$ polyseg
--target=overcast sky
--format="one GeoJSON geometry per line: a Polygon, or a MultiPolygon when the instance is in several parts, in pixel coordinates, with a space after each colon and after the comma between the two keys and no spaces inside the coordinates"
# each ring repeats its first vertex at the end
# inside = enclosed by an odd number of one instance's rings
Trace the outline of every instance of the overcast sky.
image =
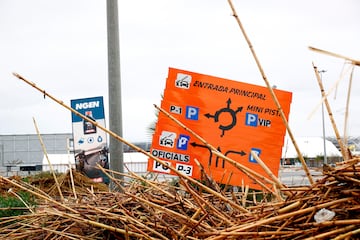
{"type": "MultiPolygon", "coordinates": [[[[70,106],[71,99],[99,96],[104,96],[106,114],[108,110],[107,46],[106,21],[106,0],[0,0],[0,124],[0,134],[21,134],[36,133],[32,118],[36,120],[41,133],[71,133],[71,112],[49,99],[44,99],[41,93],[13,76],[14,71],[70,106]]],[[[149,140],[148,126],[155,120],[154,103],[159,106],[169,67],[177,68],[258,85],[265,85],[254,59],[226,0],[147,0],[127,1],[119,0],[120,53],[124,138],[130,141],[140,141],[149,140]]],[[[321,96],[312,65],[312,61],[321,70],[327,70],[322,76],[326,91],[331,89],[340,78],[344,69],[346,73],[329,99],[338,129],[343,134],[346,100],[350,75],[349,66],[344,60],[310,51],[308,45],[360,60],[360,2],[356,0],[303,0],[299,1],[277,0],[232,1],[256,52],[270,84],[293,93],[289,123],[294,136],[322,136],[321,106],[309,117],[319,103],[321,96]]],[[[360,70],[357,66],[354,72],[348,126],[349,136],[360,136],[360,78],[360,70]]],[[[325,111],[326,135],[335,136],[325,111]]]]}

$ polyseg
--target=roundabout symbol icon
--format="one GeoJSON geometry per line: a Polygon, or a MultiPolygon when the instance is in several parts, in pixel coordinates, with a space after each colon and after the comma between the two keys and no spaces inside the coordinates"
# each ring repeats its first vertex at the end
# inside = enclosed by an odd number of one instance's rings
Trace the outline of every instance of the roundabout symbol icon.
{"type": "Polygon", "coordinates": [[[227,107],[222,108],[215,112],[215,114],[213,115],[209,113],[207,113],[206,112],[205,117],[210,118],[214,118],[214,122],[219,122],[219,118],[220,114],[225,113],[231,114],[230,115],[232,120],[230,124],[224,125],[220,124],[219,127],[220,131],[221,129],[222,131],[221,137],[223,137],[226,131],[230,130],[236,125],[237,121],[236,115],[237,113],[242,111],[243,107],[239,107],[235,110],[231,109],[230,107],[231,103],[231,99],[229,98],[226,103],[227,103],[227,107]]]}

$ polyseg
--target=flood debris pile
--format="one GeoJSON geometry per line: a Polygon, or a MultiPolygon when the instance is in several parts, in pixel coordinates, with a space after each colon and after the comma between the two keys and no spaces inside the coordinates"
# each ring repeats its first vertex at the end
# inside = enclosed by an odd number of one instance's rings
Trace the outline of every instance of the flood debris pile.
{"type": "Polygon", "coordinates": [[[203,239],[355,239],[360,238],[360,162],[360,158],[354,158],[333,167],[327,167],[322,178],[311,186],[292,188],[285,186],[279,190],[283,200],[273,197],[270,193],[259,191],[249,191],[244,187],[235,192],[233,188],[216,186],[211,181],[206,184],[214,190],[211,194],[203,184],[196,185],[181,177],[176,181],[160,181],[153,177],[145,177],[132,174],[126,177],[126,181],[116,178],[111,178],[119,191],[109,191],[106,185],[94,183],[79,173],[72,171],[60,176],[59,181],[62,198],[50,174],[47,180],[32,179],[29,183],[15,178],[11,179],[1,178],[2,191],[9,187],[14,191],[27,191],[36,197],[37,206],[28,206],[29,211],[24,215],[0,218],[0,239],[7,239],[203,239]]]}

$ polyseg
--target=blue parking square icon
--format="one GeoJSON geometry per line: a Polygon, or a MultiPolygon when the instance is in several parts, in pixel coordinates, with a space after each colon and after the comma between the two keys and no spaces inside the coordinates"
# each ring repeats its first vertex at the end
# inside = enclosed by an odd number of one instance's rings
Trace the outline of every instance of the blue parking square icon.
{"type": "Polygon", "coordinates": [[[247,111],[246,115],[246,119],[245,122],[246,120],[245,124],[249,126],[256,127],[257,127],[258,120],[258,116],[257,114],[249,113],[247,111]]]}
{"type": "Polygon", "coordinates": [[[190,141],[190,136],[182,134],[180,134],[180,135],[177,142],[177,149],[183,150],[187,150],[189,139],[190,141]]]}
{"type": "MultiPolygon", "coordinates": [[[[251,151],[255,153],[256,155],[260,157],[261,151],[261,149],[255,148],[251,148],[251,151]]],[[[256,163],[258,162],[256,160],[252,155],[250,151],[249,158],[249,162],[256,163]]]]}
{"type": "Polygon", "coordinates": [[[197,107],[190,106],[186,106],[186,118],[189,119],[194,120],[198,120],[199,112],[199,108],[197,107]]]}

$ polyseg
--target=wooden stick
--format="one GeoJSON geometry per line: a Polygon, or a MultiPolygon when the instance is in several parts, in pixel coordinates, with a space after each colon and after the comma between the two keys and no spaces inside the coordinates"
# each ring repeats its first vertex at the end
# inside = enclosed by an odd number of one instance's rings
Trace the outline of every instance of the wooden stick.
{"type": "MultiPolygon", "coordinates": [[[[114,227],[110,226],[106,224],[101,223],[91,220],[85,219],[82,217],[77,216],[73,214],[63,213],[65,212],[59,212],[55,210],[53,211],[47,211],[51,214],[57,215],[62,217],[66,217],[74,220],[80,223],[87,223],[90,225],[108,230],[112,232],[118,232],[124,234],[127,232],[123,229],[121,229],[114,227]]],[[[140,238],[153,239],[151,238],[142,234],[140,234],[133,232],[128,232],[129,235],[140,238]]]]}
{"type": "Polygon", "coordinates": [[[278,214],[282,214],[288,212],[293,209],[296,208],[297,208],[301,205],[301,201],[297,201],[293,203],[282,208],[281,207],[278,211],[277,210],[278,214]]]}
{"type": "MultiPolygon", "coordinates": [[[[205,207],[205,204],[201,205],[201,207],[197,209],[197,210],[193,215],[191,218],[191,219],[195,220],[199,215],[202,211],[203,207],[205,207]]],[[[185,225],[180,229],[179,233],[181,234],[187,229],[187,225],[185,225]]],[[[205,215],[207,215],[207,212],[205,212],[205,215]]]]}
{"type": "MultiPolygon", "coordinates": [[[[328,100],[327,102],[327,98],[324,99],[324,100],[328,113],[329,117],[333,127],[337,140],[340,147],[341,152],[344,160],[347,160],[347,154],[343,143],[335,122],[330,106],[328,100]]],[[[321,91],[322,96],[324,97],[324,90],[320,75],[319,74],[319,73],[316,66],[315,66],[313,62],[313,66],[316,77],[321,91]]]]}
{"type": "Polygon", "coordinates": [[[334,226],[345,225],[360,225],[360,219],[346,219],[342,220],[336,220],[320,222],[319,223],[315,222],[311,223],[307,223],[301,224],[301,227],[311,227],[309,226],[322,227],[334,226]]]}
{"type": "Polygon", "coordinates": [[[350,236],[358,234],[360,233],[360,227],[359,229],[358,226],[360,225],[356,225],[356,226],[353,227],[358,227],[356,228],[358,229],[356,229],[340,235],[334,238],[334,240],[349,239],[351,239],[348,237],[352,237],[350,236]]]}
{"type": "Polygon", "coordinates": [[[247,207],[246,206],[247,197],[249,192],[249,187],[250,186],[246,185],[244,190],[242,192],[242,203],[243,207],[247,207]]]}
{"type": "Polygon", "coordinates": [[[51,202],[68,210],[74,213],[78,213],[77,211],[61,203],[57,202],[57,201],[42,195],[29,189],[22,186],[14,181],[12,181],[8,179],[1,176],[0,175],[0,179],[9,183],[30,193],[43,199],[47,201],[51,202]]]}
{"type": "MultiPolygon", "coordinates": [[[[261,159],[254,151],[251,151],[251,153],[252,155],[259,164],[270,177],[274,182],[276,185],[278,189],[282,189],[284,186],[284,184],[280,182],[280,181],[271,171],[267,166],[261,159]]],[[[290,196],[292,195],[291,192],[285,192],[286,195],[290,196]]],[[[279,199],[283,200],[281,196],[278,196],[279,199]]]]}
{"type": "Polygon", "coordinates": [[[15,192],[11,189],[13,188],[11,188],[7,191],[12,194],[19,199],[30,212],[34,214],[34,212],[30,206],[15,192]]]}
{"type": "Polygon", "coordinates": [[[359,66],[360,66],[360,60],[356,60],[339,54],[334,53],[324,50],[319,49],[314,47],[309,46],[309,48],[310,50],[318,52],[324,54],[335,57],[344,59],[345,60],[349,61],[353,64],[359,66]]]}
{"type": "MultiPolygon", "coordinates": [[[[162,239],[168,239],[154,229],[141,222],[133,216],[129,214],[128,213],[128,212],[121,210],[121,212],[125,215],[123,220],[122,218],[121,221],[128,221],[133,222],[137,225],[135,226],[140,226],[148,230],[149,230],[149,232],[153,233],[162,239]]],[[[87,206],[93,208],[95,208],[93,209],[103,215],[107,215],[113,217],[117,220],[118,218],[119,220],[119,215],[118,215],[114,213],[110,213],[97,208],[91,207],[93,206],[87,206]]],[[[117,203],[120,205],[121,205],[121,203],[117,203]]],[[[126,208],[122,206],[125,210],[126,208]]]]}
{"type": "MultiPolygon", "coordinates": [[[[348,89],[347,96],[346,107],[344,121],[344,138],[343,136],[344,141],[344,145],[347,146],[348,144],[347,140],[348,136],[348,127],[347,129],[348,121],[349,109],[350,101],[350,97],[352,85],[353,74],[354,70],[354,66],[353,65],[352,70],[350,76],[348,89]]],[[[349,159],[349,156],[347,156],[347,159],[349,159]]]]}
{"type": "Polygon", "coordinates": [[[34,125],[40,142],[44,155],[46,158],[50,168],[50,170],[52,174],[56,184],[56,186],[58,190],[59,194],[61,198],[61,201],[64,202],[64,198],[59,184],[56,176],[51,163],[48,157],[47,151],[39,131],[38,127],[36,123],[35,118],[33,118],[34,125]]]}
{"type": "Polygon", "coordinates": [[[201,174],[203,174],[207,182],[208,180],[212,187],[213,187],[219,192],[221,192],[221,190],[218,184],[208,175],[200,162],[195,158],[194,161],[200,170],[201,174]]]}
{"type": "MultiPolygon", "coordinates": [[[[275,196],[277,195],[276,190],[273,190],[268,186],[264,183],[259,180],[266,179],[266,180],[268,179],[263,176],[261,176],[261,179],[259,179],[255,177],[244,169],[241,170],[251,179],[258,183],[263,189],[263,191],[265,190],[270,193],[271,193],[275,196]]],[[[274,185],[274,183],[272,182],[269,184],[274,185]]],[[[235,167],[237,167],[236,164],[235,167]]]]}
{"type": "MultiPolygon", "coordinates": [[[[232,224],[232,221],[231,221],[229,216],[224,213],[219,212],[219,210],[214,207],[212,203],[210,203],[200,196],[200,195],[190,188],[190,187],[184,180],[184,185],[190,194],[193,196],[194,200],[198,202],[198,204],[200,207],[204,204],[205,204],[211,209],[212,209],[215,214],[225,222],[229,223],[227,224],[232,224]]],[[[204,209],[202,209],[205,215],[209,213],[204,209]]]]}
{"type": "Polygon", "coordinates": [[[312,212],[319,209],[324,208],[346,202],[347,202],[353,199],[351,198],[345,198],[341,199],[335,200],[321,204],[319,204],[316,206],[306,208],[288,213],[283,214],[265,219],[261,219],[257,221],[253,222],[252,222],[238,226],[236,226],[226,229],[226,231],[220,232],[218,237],[214,237],[213,239],[222,239],[227,236],[232,234],[232,231],[239,232],[245,231],[250,229],[256,227],[267,224],[269,224],[278,220],[286,219],[294,216],[307,213],[312,212]]]}
{"type": "MultiPolygon", "coordinates": [[[[342,228],[334,229],[335,230],[325,232],[321,234],[319,234],[313,237],[310,237],[303,240],[311,240],[324,239],[328,239],[333,235],[337,235],[343,232],[345,232],[354,229],[355,227],[354,225],[350,225],[342,228]]],[[[338,239],[343,239],[341,238],[335,238],[338,239]]]]}
{"type": "Polygon", "coordinates": [[[224,201],[230,204],[235,208],[244,212],[249,213],[246,209],[235,203],[229,199],[210,188],[204,185],[192,178],[180,172],[175,168],[166,164],[164,161],[154,156],[148,152],[127,141],[123,138],[115,133],[109,130],[95,121],[84,115],[80,113],[74,109],[68,106],[61,101],[49,94],[44,90],[40,88],[34,83],[31,82],[20,75],[16,73],[13,73],[16,77],[28,84],[48,97],[62,106],[69,110],[76,115],[89,122],[93,124],[100,129],[109,134],[109,135],[117,140],[122,142],[126,144],[137,151],[142,153],[157,162],[170,169],[179,176],[184,178],[195,184],[200,186],[208,192],[211,193],[220,198],[224,201]]]}
{"type": "Polygon", "coordinates": [[[75,200],[77,199],[77,196],[75,188],[74,180],[72,170],[71,164],[69,162],[69,171],[71,182],[71,184],[75,200]]]}
{"type": "Polygon", "coordinates": [[[292,132],[288,124],[286,117],[278,100],[272,88],[258,59],[252,44],[249,39],[239,18],[236,12],[231,0],[227,0],[233,12],[233,16],[234,16],[246,40],[251,51],[258,68],[267,87],[274,102],[275,103],[280,114],[283,122],[286,127],[286,128],[298,155],[300,162],[301,160],[302,166],[308,178],[311,185],[315,182],[314,181],[307,166],[305,161],[292,133],[292,132]]]}
{"type": "Polygon", "coordinates": [[[327,92],[315,106],[313,110],[310,113],[308,117],[308,119],[311,119],[312,116],[321,105],[324,102],[325,98],[329,96],[332,92],[333,91],[338,87],[340,81],[343,80],[344,76],[347,74],[350,69],[349,67],[346,71],[341,74],[339,78],[327,92]]]}
{"type": "Polygon", "coordinates": [[[178,125],[182,127],[183,129],[187,131],[193,135],[207,147],[210,149],[213,154],[225,160],[236,167],[242,171],[248,176],[253,179],[260,184],[262,183],[257,179],[259,179],[265,181],[270,184],[273,184],[273,181],[272,181],[253,170],[237,162],[226,156],[220,152],[213,146],[200,136],[175,118],[165,110],[155,104],[154,103],[155,108],[164,114],[178,125]],[[253,177],[249,176],[252,175],[253,177]]]}
{"type": "MultiPolygon", "coordinates": [[[[240,232],[232,233],[232,235],[229,235],[229,239],[241,239],[241,236],[246,236],[247,238],[245,239],[250,239],[247,237],[254,237],[251,239],[277,239],[276,236],[280,237],[279,238],[279,239],[283,239],[282,237],[289,234],[290,236],[292,235],[296,235],[304,233],[306,230],[295,230],[289,231],[290,230],[286,231],[266,231],[240,232]],[[269,238],[266,237],[270,236],[272,236],[270,235],[276,235],[269,238]]],[[[208,236],[206,237],[210,237],[206,239],[211,239],[211,236],[215,233],[210,233],[204,233],[196,234],[196,236],[198,236],[202,238],[208,236]]]]}
{"type": "Polygon", "coordinates": [[[186,222],[188,222],[192,224],[199,224],[197,223],[199,222],[194,219],[189,218],[175,211],[159,205],[142,198],[134,194],[127,192],[125,192],[125,194],[134,199],[135,199],[141,203],[145,204],[149,206],[159,210],[173,216],[174,218],[180,221],[180,219],[181,219],[186,222]]]}
{"type": "MultiPolygon", "coordinates": [[[[74,234],[61,232],[56,230],[41,226],[38,226],[34,228],[38,228],[41,229],[41,232],[39,230],[39,233],[43,232],[44,231],[57,234],[67,239],[77,240],[80,239],[86,239],[90,240],[91,239],[87,237],[83,238],[83,236],[79,236],[74,234]]],[[[29,227],[34,227],[34,226],[29,224],[21,223],[21,225],[29,227]]]]}
{"type": "Polygon", "coordinates": [[[272,181],[260,174],[253,170],[226,156],[220,152],[215,147],[211,145],[204,139],[193,131],[178,120],[175,118],[165,110],[155,104],[154,103],[155,108],[172,120],[178,125],[180,126],[193,135],[199,140],[206,146],[210,149],[213,154],[225,160],[240,170],[251,179],[258,183],[261,187],[272,193],[276,196],[276,193],[273,191],[262,182],[260,180],[266,181],[268,183],[272,185],[274,185],[273,181],[272,181]]]}

